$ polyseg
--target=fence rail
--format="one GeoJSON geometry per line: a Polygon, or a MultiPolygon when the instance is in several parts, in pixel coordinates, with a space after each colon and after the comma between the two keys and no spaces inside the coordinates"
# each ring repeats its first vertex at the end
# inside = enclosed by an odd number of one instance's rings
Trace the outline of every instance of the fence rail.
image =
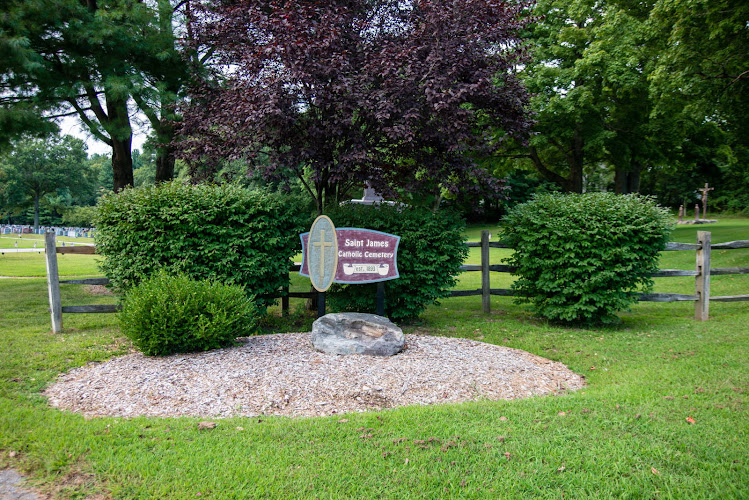
{"type": "Polygon", "coordinates": [[[118,311],[120,307],[116,305],[94,305],[62,306],[60,290],[60,284],[105,285],[109,283],[109,278],[96,278],[65,280],[60,280],[57,259],[57,254],[95,254],[95,246],[80,246],[56,247],[56,234],[52,231],[45,233],[45,255],[47,274],[47,281],[52,327],[54,334],[62,330],[62,313],[110,313],[118,311]]]}
{"type": "MultiPolygon", "coordinates": [[[[696,251],[696,270],[660,269],[650,277],[695,277],[695,294],[661,293],[639,294],[638,301],[666,302],[695,301],[695,318],[703,321],[709,318],[709,301],[724,302],[749,301],[749,295],[719,296],[714,297],[710,295],[710,276],[749,274],[749,267],[710,268],[710,249],[724,250],[749,248],[749,239],[715,244],[710,243],[711,232],[698,231],[696,244],[688,243],[669,242],[664,251],[696,251]]],[[[45,236],[45,247],[50,310],[52,320],[53,332],[59,332],[62,328],[62,313],[109,313],[119,311],[119,305],[96,305],[62,306],[59,284],[109,285],[108,278],[96,278],[60,280],[57,264],[57,254],[95,254],[95,246],[56,247],[55,232],[47,232],[45,236]]],[[[490,272],[513,273],[518,268],[508,265],[490,264],[489,248],[512,248],[500,242],[491,242],[489,231],[482,231],[480,242],[466,242],[468,247],[481,249],[481,265],[464,265],[460,268],[462,272],[482,272],[482,285],[480,289],[470,290],[452,290],[450,297],[482,296],[482,310],[488,314],[491,310],[491,296],[515,296],[516,292],[511,289],[494,289],[490,287],[490,272]]],[[[289,298],[312,298],[317,294],[313,292],[292,292],[285,286],[280,292],[282,311],[285,315],[289,309],[289,298]]],[[[298,262],[290,266],[290,271],[298,271],[301,266],[298,262]]]]}
{"type": "MultiPolygon", "coordinates": [[[[661,269],[649,276],[654,277],[695,277],[695,294],[661,293],[639,294],[638,301],[668,302],[695,301],[695,318],[703,321],[709,319],[709,301],[721,302],[748,301],[749,295],[719,296],[710,296],[710,276],[723,275],[749,274],[749,267],[711,268],[710,261],[710,249],[724,250],[749,248],[749,239],[715,244],[711,244],[711,232],[697,231],[697,243],[668,242],[664,251],[696,251],[696,263],[695,270],[661,269]]],[[[450,297],[482,296],[482,308],[485,313],[490,313],[490,295],[505,296],[517,296],[516,291],[509,289],[492,289],[489,285],[489,272],[513,273],[518,268],[507,265],[494,265],[489,262],[489,248],[512,248],[502,243],[489,241],[489,231],[482,231],[481,242],[470,242],[465,244],[469,247],[481,247],[481,265],[463,265],[460,269],[464,272],[482,272],[482,288],[473,290],[453,290],[450,297]]]]}

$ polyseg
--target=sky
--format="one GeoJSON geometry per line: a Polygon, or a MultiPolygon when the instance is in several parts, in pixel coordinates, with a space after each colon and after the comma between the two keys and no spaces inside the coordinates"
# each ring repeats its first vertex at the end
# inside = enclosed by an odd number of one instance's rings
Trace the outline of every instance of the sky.
{"type": "MultiPolygon", "coordinates": [[[[59,123],[62,135],[67,134],[82,139],[87,144],[88,148],[87,152],[89,156],[96,154],[106,154],[111,156],[111,148],[106,144],[94,138],[86,129],[76,117],[65,117],[59,123]]],[[[138,149],[142,151],[148,132],[148,127],[140,126],[133,122],[133,139],[132,150],[138,149]]]]}

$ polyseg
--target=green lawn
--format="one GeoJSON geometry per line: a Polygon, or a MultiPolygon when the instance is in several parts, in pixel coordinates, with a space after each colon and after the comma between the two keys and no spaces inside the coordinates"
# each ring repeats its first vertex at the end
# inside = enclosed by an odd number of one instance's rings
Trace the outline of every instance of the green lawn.
{"type": "MultiPolygon", "coordinates": [[[[20,235],[14,233],[9,235],[0,235],[0,276],[13,277],[46,277],[46,268],[44,250],[44,236],[28,234],[20,235]],[[34,248],[35,243],[38,252],[24,253],[3,252],[7,249],[26,248],[34,248]]],[[[90,255],[74,255],[58,254],[58,261],[60,276],[93,276],[99,274],[96,264],[98,257],[90,255]]],[[[72,238],[65,236],[57,236],[56,240],[58,246],[74,244],[79,245],[91,245],[96,241],[92,238],[72,238]]]]}
{"type": "MultiPolygon", "coordinates": [[[[711,303],[711,320],[697,323],[691,303],[638,303],[616,327],[581,329],[559,327],[534,318],[524,306],[514,305],[511,298],[492,297],[492,314],[482,315],[480,297],[451,298],[429,308],[418,323],[405,327],[406,332],[471,338],[521,349],[561,362],[587,377],[587,388],[560,397],[409,408],[325,418],[236,418],[220,420],[216,430],[198,431],[196,418],[85,419],[81,416],[48,408],[40,393],[61,371],[126,352],[129,347],[118,332],[115,315],[64,315],[65,332],[51,334],[44,279],[0,279],[0,468],[10,466],[29,474],[35,484],[62,499],[99,495],[115,498],[524,498],[749,498],[749,410],[746,405],[749,389],[749,302],[711,303]]],[[[714,242],[749,239],[749,219],[722,219],[718,225],[678,227],[673,240],[694,243],[696,230],[711,230],[714,242]]],[[[749,276],[713,276],[713,295],[749,294],[749,276]]],[[[749,250],[713,251],[713,267],[749,266],[749,250]]],[[[81,286],[62,285],[63,304],[112,302],[112,297],[88,297],[81,286]]],[[[694,278],[657,279],[657,291],[693,294],[694,278]]],[[[694,252],[666,252],[660,267],[694,269],[694,252]]],[[[296,315],[289,321],[267,321],[276,331],[305,329],[310,320],[296,315]]],[[[93,259],[62,274],[97,275],[93,259]]],[[[461,289],[479,288],[479,273],[461,274],[461,289]]],[[[508,287],[511,276],[493,273],[492,287],[508,287]]],[[[492,260],[496,263],[510,251],[492,248],[492,260]]],[[[308,289],[308,282],[294,276],[294,287],[308,289]]],[[[482,227],[470,227],[469,233],[475,241],[482,227]]],[[[478,263],[478,249],[472,249],[470,263],[478,263]]],[[[61,259],[84,259],[89,256],[67,255],[61,259]]]]}
{"type": "MultiPolygon", "coordinates": [[[[24,234],[20,235],[16,233],[0,235],[0,249],[13,248],[33,248],[35,243],[40,249],[44,249],[44,235],[24,234]],[[18,246],[14,246],[17,242],[18,246]]],[[[67,246],[71,243],[78,244],[84,244],[89,245],[95,243],[95,239],[82,237],[76,238],[65,236],[56,236],[57,246],[62,245],[63,241],[67,246]]]]}

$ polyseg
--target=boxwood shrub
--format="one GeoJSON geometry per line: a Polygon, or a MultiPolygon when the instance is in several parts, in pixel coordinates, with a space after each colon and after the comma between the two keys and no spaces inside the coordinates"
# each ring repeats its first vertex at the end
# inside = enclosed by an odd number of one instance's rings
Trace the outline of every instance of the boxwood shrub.
{"type": "Polygon", "coordinates": [[[97,250],[104,258],[100,267],[116,288],[126,291],[161,268],[172,274],[184,273],[194,278],[216,280],[229,284],[240,284],[257,297],[259,305],[267,305],[278,288],[289,283],[289,259],[301,249],[298,235],[308,224],[309,216],[291,197],[260,190],[251,191],[234,185],[189,185],[173,182],[150,187],[130,189],[104,197],[99,206],[97,221],[97,250]]]}
{"type": "Polygon", "coordinates": [[[638,293],[652,290],[653,281],[648,275],[657,270],[659,252],[665,247],[671,228],[668,211],[657,206],[650,198],[633,195],[616,195],[611,193],[563,194],[538,195],[528,202],[517,206],[504,218],[504,240],[516,250],[508,263],[517,267],[514,288],[521,296],[517,301],[530,302],[539,315],[554,321],[588,323],[611,323],[617,321],[616,313],[627,309],[636,302],[638,293]]]}
{"type": "Polygon", "coordinates": [[[237,337],[246,336],[256,333],[259,315],[257,307],[241,286],[225,284],[208,280],[195,280],[184,275],[172,276],[162,270],[129,290],[123,298],[123,308],[119,316],[122,332],[146,355],[166,355],[176,353],[203,351],[231,345],[237,337]]]}
{"type": "MultiPolygon", "coordinates": [[[[399,322],[414,320],[428,306],[449,295],[456,282],[455,277],[468,252],[464,242],[463,232],[465,227],[464,221],[454,214],[440,211],[436,213],[420,208],[400,208],[387,205],[366,206],[358,205],[347,205],[328,212],[336,227],[358,227],[390,233],[401,237],[397,258],[400,278],[384,282],[386,293],[385,313],[392,321],[399,322]]],[[[329,291],[328,304],[331,310],[340,311],[375,312],[376,284],[354,285],[334,284],[329,291]]]]}

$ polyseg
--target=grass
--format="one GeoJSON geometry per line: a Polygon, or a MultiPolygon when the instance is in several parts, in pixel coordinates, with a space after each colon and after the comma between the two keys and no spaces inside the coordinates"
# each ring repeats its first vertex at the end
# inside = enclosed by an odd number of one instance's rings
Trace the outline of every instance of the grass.
{"type": "MultiPolygon", "coordinates": [[[[0,235],[0,249],[13,248],[34,248],[34,243],[39,248],[44,249],[44,235],[26,234],[11,233],[11,234],[0,235]],[[18,246],[14,246],[17,242],[18,246]]],[[[78,237],[78,238],[61,235],[56,237],[56,241],[58,245],[74,243],[75,244],[84,244],[89,245],[95,242],[95,238],[78,237]]]]}
{"type": "MultiPolygon", "coordinates": [[[[46,277],[46,267],[44,251],[44,236],[28,234],[21,235],[15,234],[0,235],[0,276],[13,277],[46,277]],[[35,243],[39,252],[21,253],[3,252],[7,249],[26,248],[34,248],[35,243]]],[[[91,276],[100,274],[97,267],[98,256],[90,255],[76,255],[58,254],[59,272],[61,276],[91,276]]],[[[56,239],[58,247],[64,244],[92,244],[95,240],[91,238],[73,238],[59,235],[56,239]]]]}
{"type": "MultiPolygon", "coordinates": [[[[749,385],[748,337],[749,309],[746,303],[712,303],[710,321],[694,322],[692,303],[638,303],[616,327],[583,329],[558,327],[539,320],[509,298],[493,297],[491,315],[482,315],[480,297],[452,298],[428,309],[418,324],[406,327],[406,332],[470,338],[520,349],[561,362],[587,377],[586,389],[556,397],[409,408],[325,418],[257,417],[219,420],[216,430],[198,431],[196,418],[85,419],[78,415],[49,408],[40,392],[62,371],[126,352],[130,348],[119,333],[115,315],[65,315],[65,332],[51,335],[44,279],[0,279],[0,468],[11,466],[28,473],[35,484],[63,499],[98,495],[115,498],[452,498],[609,498],[749,498],[749,413],[746,402],[749,385]]],[[[677,228],[673,239],[693,243],[695,230],[711,230],[715,242],[749,238],[749,219],[722,220],[719,225],[677,228]]],[[[714,295],[749,294],[749,276],[713,277],[714,295]]],[[[713,252],[714,267],[749,266],[749,250],[713,252]]],[[[82,286],[62,285],[63,304],[105,302],[110,298],[87,296],[82,286]]],[[[662,268],[694,268],[694,252],[668,252],[663,255],[662,268]]],[[[658,279],[657,290],[690,294],[694,279],[658,279]]],[[[274,320],[277,330],[293,330],[309,321],[299,313],[290,321],[274,320]]],[[[460,288],[478,288],[479,273],[464,273],[460,288]]],[[[509,275],[493,274],[492,287],[509,285],[509,275]]],[[[507,250],[492,249],[494,263],[507,250]]],[[[82,266],[81,274],[96,274],[95,268],[82,266]]],[[[295,277],[295,286],[302,290],[309,284],[295,277]]],[[[471,261],[478,263],[478,253],[472,250],[471,261]]]]}

